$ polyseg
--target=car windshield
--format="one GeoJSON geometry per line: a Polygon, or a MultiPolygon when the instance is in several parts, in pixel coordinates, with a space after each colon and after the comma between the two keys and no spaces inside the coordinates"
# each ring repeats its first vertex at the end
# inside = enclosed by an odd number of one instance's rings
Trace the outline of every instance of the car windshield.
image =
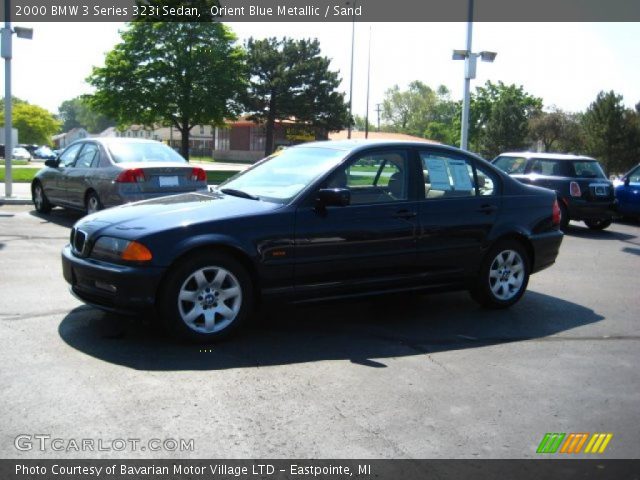
{"type": "Polygon", "coordinates": [[[494,161],[494,165],[501,170],[508,174],[524,174],[527,161],[527,159],[523,157],[500,156],[494,161]]]}
{"type": "Polygon", "coordinates": [[[148,162],[173,162],[186,163],[186,161],[176,152],[164,144],[157,142],[123,142],[109,144],[108,148],[112,156],[115,163],[148,162]]]}
{"type": "Polygon", "coordinates": [[[296,147],[284,150],[274,156],[269,157],[237,176],[220,185],[219,190],[233,190],[240,191],[263,200],[281,203],[285,203],[292,199],[315,180],[337,165],[344,157],[346,152],[329,148],[309,147],[296,147]]]}
{"type": "Polygon", "coordinates": [[[586,160],[584,161],[573,161],[572,163],[574,171],[574,176],[582,178],[597,178],[606,179],[606,176],[602,169],[600,165],[597,161],[590,161],[586,160]]]}

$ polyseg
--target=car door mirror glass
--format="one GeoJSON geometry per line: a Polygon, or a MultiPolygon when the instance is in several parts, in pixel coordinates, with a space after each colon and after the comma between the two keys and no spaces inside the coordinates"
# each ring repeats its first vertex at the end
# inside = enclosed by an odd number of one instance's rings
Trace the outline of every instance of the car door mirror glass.
{"type": "Polygon", "coordinates": [[[318,190],[318,198],[317,196],[318,205],[322,207],[334,206],[338,206],[340,207],[349,205],[351,201],[351,194],[349,188],[327,188],[318,190]]]}

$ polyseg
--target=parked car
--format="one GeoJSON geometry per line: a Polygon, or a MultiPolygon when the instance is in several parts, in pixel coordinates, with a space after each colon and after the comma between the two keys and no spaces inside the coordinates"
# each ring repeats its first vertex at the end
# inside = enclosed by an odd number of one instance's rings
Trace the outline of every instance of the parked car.
{"type": "Polygon", "coordinates": [[[639,164],[624,175],[619,182],[616,182],[615,191],[615,195],[617,202],[618,212],[624,216],[632,216],[640,219],[640,164],[639,164]]]}
{"type": "Polygon", "coordinates": [[[95,138],[75,142],[65,149],[56,160],[47,160],[44,168],[37,173],[31,185],[33,203],[38,212],[47,213],[55,206],[67,207],[92,213],[107,207],[167,195],[207,189],[206,173],[203,169],[190,166],[181,156],[165,145],[157,141],[129,138],[95,138]]]}
{"type": "Polygon", "coordinates": [[[565,230],[570,220],[582,220],[590,229],[601,230],[609,226],[615,213],[615,200],[612,182],[608,180],[598,161],[590,157],[553,153],[512,152],[500,154],[492,162],[495,166],[523,183],[534,185],[554,190],[558,196],[561,213],[561,228],[565,230]]]}
{"type": "Polygon", "coordinates": [[[13,153],[12,158],[19,160],[30,161],[31,161],[32,157],[29,151],[27,150],[23,147],[14,147],[13,149],[13,153]]]}
{"type": "Polygon", "coordinates": [[[57,158],[57,154],[47,146],[41,146],[34,150],[33,154],[34,158],[41,159],[50,160],[48,159],[54,160],[57,158]]]}
{"type": "Polygon", "coordinates": [[[554,191],[523,185],[476,156],[451,147],[412,142],[344,141],[340,142],[316,142],[292,147],[260,162],[207,193],[191,193],[140,202],[99,212],[80,220],[72,229],[70,243],[62,252],[63,274],[75,295],[88,304],[118,312],[154,311],[170,332],[195,341],[207,341],[228,335],[246,323],[256,303],[280,300],[300,302],[401,291],[469,289],[474,299],[490,308],[506,308],[517,302],[525,292],[530,274],[552,265],[557,257],[563,235],[559,228],[560,212],[554,191]]]}

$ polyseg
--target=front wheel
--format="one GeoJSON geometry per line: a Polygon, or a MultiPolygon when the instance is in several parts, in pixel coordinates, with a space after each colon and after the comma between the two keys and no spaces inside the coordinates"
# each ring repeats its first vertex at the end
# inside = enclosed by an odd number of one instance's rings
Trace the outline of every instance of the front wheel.
{"type": "Polygon", "coordinates": [[[610,226],[612,222],[612,218],[604,218],[600,219],[586,220],[584,222],[587,226],[589,229],[596,230],[603,230],[610,226]]]}
{"type": "Polygon", "coordinates": [[[39,181],[34,184],[32,192],[32,199],[37,212],[45,214],[50,212],[53,206],[49,201],[45,193],[41,183],[39,181]]]}
{"type": "Polygon", "coordinates": [[[516,303],[522,296],[527,288],[530,272],[528,255],[524,247],[518,242],[514,240],[508,240],[499,243],[490,250],[483,261],[476,283],[472,288],[470,292],[475,301],[486,307],[495,309],[506,308],[516,303]]]}
{"type": "Polygon", "coordinates": [[[165,327],[170,334],[176,334],[185,339],[197,342],[205,342],[220,339],[236,331],[245,324],[251,314],[253,301],[253,291],[251,279],[245,268],[236,260],[226,255],[214,251],[193,256],[177,265],[170,273],[161,289],[158,301],[158,308],[165,327]]]}

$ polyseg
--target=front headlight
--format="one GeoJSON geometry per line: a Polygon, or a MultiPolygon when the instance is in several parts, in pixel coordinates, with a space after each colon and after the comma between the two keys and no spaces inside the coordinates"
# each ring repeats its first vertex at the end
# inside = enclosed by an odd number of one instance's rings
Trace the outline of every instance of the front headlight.
{"type": "Polygon", "coordinates": [[[98,259],[122,261],[122,260],[129,261],[145,262],[152,260],[152,255],[149,249],[139,242],[126,240],[113,237],[104,236],[98,238],[92,249],[90,256],[98,259]]]}

